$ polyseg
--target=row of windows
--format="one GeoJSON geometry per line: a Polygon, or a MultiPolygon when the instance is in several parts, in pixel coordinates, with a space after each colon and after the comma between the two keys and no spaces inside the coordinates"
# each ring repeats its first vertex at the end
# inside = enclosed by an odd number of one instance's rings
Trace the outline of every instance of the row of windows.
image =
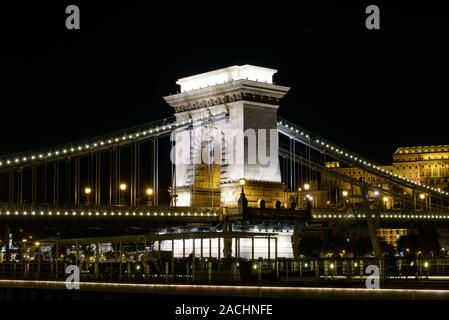
{"type": "Polygon", "coordinates": [[[380,235],[402,235],[407,233],[407,229],[378,229],[377,232],[380,235]]]}
{"type": "Polygon", "coordinates": [[[437,179],[425,179],[424,183],[430,185],[445,184],[449,182],[449,179],[445,178],[440,179],[436,178],[437,179]]]}
{"type": "MultiPolygon", "coordinates": [[[[434,177],[440,177],[438,176],[444,177],[447,175],[448,171],[446,171],[446,169],[435,170],[427,169],[419,172],[421,177],[427,176],[426,177],[436,176],[434,177]]],[[[403,177],[410,177],[410,178],[414,177],[418,178],[419,177],[419,173],[417,172],[397,172],[397,174],[403,177]]]]}
{"type": "MultiPolygon", "coordinates": [[[[416,169],[420,168],[418,167],[425,168],[425,165],[420,165],[422,166],[415,165],[417,166],[409,166],[408,165],[408,169],[412,169],[414,167],[416,169]]],[[[396,166],[396,169],[399,170],[401,169],[401,167],[400,166],[396,166]]],[[[406,166],[402,166],[402,170],[407,168],[406,166]]],[[[445,167],[445,164],[442,164],[439,166],[444,167],[445,167]]],[[[434,167],[437,168],[438,166],[438,164],[435,164],[434,167]]],[[[430,168],[433,166],[431,165],[426,166],[429,168],[430,168]]]]}
{"type": "MultiPolygon", "coordinates": [[[[363,176],[359,170],[357,174],[355,173],[357,172],[350,172],[348,173],[349,175],[355,177],[353,178],[358,178],[363,177],[363,176]]],[[[367,182],[376,182],[378,179],[374,176],[370,176],[370,175],[366,177],[365,177],[367,182]]]]}
{"type": "Polygon", "coordinates": [[[445,155],[444,155],[440,157],[434,156],[428,156],[418,157],[410,158],[412,157],[407,158],[403,157],[394,157],[398,160],[396,161],[411,161],[428,160],[435,160],[439,159],[443,160],[445,159],[449,159],[449,156],[445,155]]]}

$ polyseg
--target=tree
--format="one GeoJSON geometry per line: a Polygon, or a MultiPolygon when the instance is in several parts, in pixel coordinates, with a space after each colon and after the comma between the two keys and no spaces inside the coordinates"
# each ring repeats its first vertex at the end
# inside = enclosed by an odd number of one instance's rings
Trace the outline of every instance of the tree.
{"type": "Polygon", "coordinates": [[[379,243],[381,250],[385,256],[390,257],[394,257],[395,249],[393,246],[384,240],[379,238],[379,243]]]}
{"type": "Polygon", "coordinates": [[[404,252],[407,254],[416,254],[420,252],[424,255],[431,255],[440,250],[440,246],[438,240],[438,238],[435,232],[421,231],[419,236],[418,234],[402,236],[398,239],[397,244],[399,250],[404,252]]]}
{"type": "Polygon", "coordinates": [[[299,253],[307,257],[318,257],[323,246],[323,241],[320,239],[312,237],[309,237],[305,236],[307,237],[302,237],[299,243],[299,253]]]}
{"type": "Polygon", "coordinates": [[[62,245],[59,245],[58,248],[58,252],[56,252],[56,245],[53,245],[51,251],[51,258],[56,259],[60,257],[66,253],[66,247],[62,245]]]}
{"type": "Polygon", "coordinates": [[[356,240],[353,240],[348,243],[348,251],[352,253],[355,257],[361,257],[366,255],[373,251],[372,248],[371,240],[368,238],[363,237],[356,240]]]}
{"type": "Polygon", "coordinates": [[[331,236],[327,241],[325,245],[326,252],[330,252],[334,254],[334,255],[338,254],[344,250],[347,251],[348,249],[348,244],[345,238],[341,236],[331,236]]]}

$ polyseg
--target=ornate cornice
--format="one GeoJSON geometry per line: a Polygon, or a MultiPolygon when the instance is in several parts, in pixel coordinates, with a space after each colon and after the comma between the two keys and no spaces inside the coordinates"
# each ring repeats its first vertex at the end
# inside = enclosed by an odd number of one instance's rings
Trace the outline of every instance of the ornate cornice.
{"type": "Polygon", "coordinates": [[[238,101],[248,101],[268,104],[271,105],[278,105],[280,99],[288,92],[290,88],[271,84],[248,80],[238,80],[203,88],[164,97],[166,102],[175,109],[175,112],[180,112],[203,108],[238,101]]]}

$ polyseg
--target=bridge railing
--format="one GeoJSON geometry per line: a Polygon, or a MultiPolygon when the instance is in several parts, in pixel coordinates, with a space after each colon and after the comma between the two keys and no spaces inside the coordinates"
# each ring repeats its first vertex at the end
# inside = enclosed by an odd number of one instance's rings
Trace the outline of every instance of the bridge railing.
{"type": "Polygon", "coordinates": [[[345,208],[320,208],[312,210],[312,218],[315,219],[340,218],[367,218],[394,219],[438,219],[449,220],[449,212],[446,210],[430,210],[398,209],[372,209],[368,211],[364,210],[359,210],[349,211],[345,208]]]}
{"type": "Polygon", "coordinates": [[[145,216],[156,217],[205,217],[218,216],[220,213],[220,207],[185,207],[163,206],[131,206],[123,205],[83,206],[66,206],[42,205],[20,204],[0,204],[0,216],[6,217],[25,216],[37,217],[42,216],[64,217],[65,216],[105,216],[109,217],[114,216],[121,217],[134,216],[141,217],[145,216]]]}
{"type": "MultiPolygon", "coordinates": [[[[96,262],[89,261],[78,264],[80,272],[80,281],[107,281],[149,283],[254,283],[268,283],[280,285],[291,285],[295,283],[306,283],[313,285],[331,281],[336,285],[364,286],[366,278],[372,274],[366,270],[368,266],[377,267],[379,271],[379,279],[382,285],[390,283],[394,284],[409,283],[404,281],[426,281],[445,282],[449,286],[449,258],[385,258],[364,257],[360,258],[327,258],[281,259],[273,260],[261,259],[255,260],[233,259],[224,259],[218,260],[214,258],[198,259],[181,259],[175,258],[167,260],[155,259],[148,261],[122,260],[112,260],[96,262]]],[[[68,261],[34,261],[10,262],[0,262],[0,279],[21,279],[64,280],[69,275],[65,273],[66,267],[72,263],[68,261]]]]}

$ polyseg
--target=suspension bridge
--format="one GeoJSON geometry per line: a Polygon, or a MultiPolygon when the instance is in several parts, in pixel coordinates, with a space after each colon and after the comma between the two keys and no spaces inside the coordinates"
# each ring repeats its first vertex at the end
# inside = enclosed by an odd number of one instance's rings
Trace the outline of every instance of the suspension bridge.
{"type": "Polygon", "coordinates": [[[297,258],[301,233],[313,228],[344,230],[354,225],[366,227],[377,255],[381,254],[375,231],[380,227],[404,228],[420,225],[436,228],[447,228],[449,220],[449,191],[421,183],[397,174],[368,159],[277,116],[280,101],[290,88],[274,84],[272,78],[276,70],[246,65],[231,67],[180,79],[181,92],[164,98],[174,110],[175,116],[131,128],[58,146],[0,156],[0,223],[4,228],[4,243],[6,251],[10,249],[12,237],[19,237],[18,229],[25,227],[42,228],[44,237],[58,237],[61,230],[71,230],[70,236],[94,236],[98,228],[119,235],[126,230],[134,229],[157,233],[164,232],[178,239],[180,232],[190,236],[193,231],[223,232],[223,254],[230,257],[239,247],[232,246],[230,234],[246,232],[252,237],[254,254],[254,230],[273,232],[272,239],[284,232],[290,237],[293,255],[297,258]],[[277,164],[248,163],[253,150],[244,133],[249,129],[276,130],[276,135],[268,138],[269,155],[277,164]],[[230,129],[242,133],[234,142],[225,141],[218,150],[215,146],[217,131],[223,141],[230,129]],[[372,178],[368,182],[337,169],[356,168],[372,178]],[[243,153],[244,162],[231,162],[225,155],[238,151],[243,153]],[[198,161],[204,154],[213,161],[198,161]],[[187,162],[173,161],[186,156],[187,162]],[[329,163],[338,163],[338,167],[331,167],[329,163]]]}

